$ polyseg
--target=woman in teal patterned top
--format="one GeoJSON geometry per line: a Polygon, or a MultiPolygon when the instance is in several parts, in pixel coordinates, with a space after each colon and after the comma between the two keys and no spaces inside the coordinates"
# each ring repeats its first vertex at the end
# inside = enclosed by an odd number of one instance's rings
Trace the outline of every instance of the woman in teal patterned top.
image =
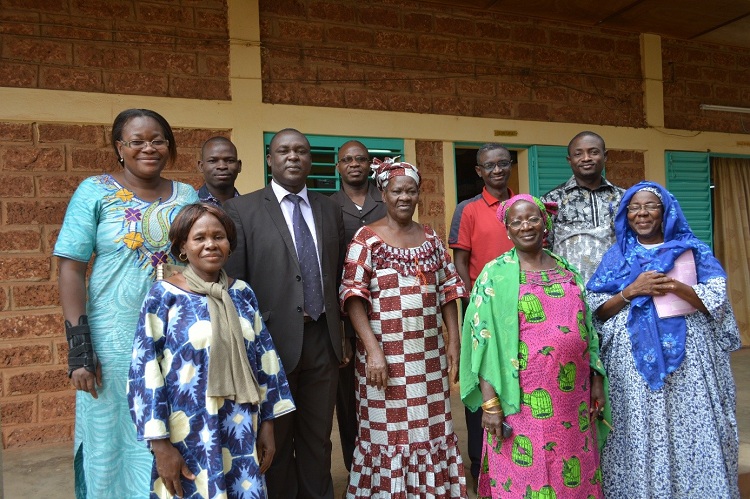
{"type": "Polygon", "coordinates": [[[161,174],[166,165],[176,160],[176,146],[173,133],[167,121],[156,112],[144,109],[129,109],[120,113],[114,121],[112,132],[113,148],[122,167],[118,172],[86,178],[79,186],[70,201],[54,251],[59,260],[59,288],[69,347],[69,375],[77,391],[74,460],[77,497],[147,497],[150,489],[151,453],[137,443],[126,396],[126,387],[134,334],[139,314],[139,307],[154,280],[156,266],[162,263],[176,263],[170,254],[168,234],[170,224],[182,207],[198,200],[196,192],[191,186],[163,178],[161,174]],[[93,255],[93,267],[86,287],[86,270],[93,255]]]}

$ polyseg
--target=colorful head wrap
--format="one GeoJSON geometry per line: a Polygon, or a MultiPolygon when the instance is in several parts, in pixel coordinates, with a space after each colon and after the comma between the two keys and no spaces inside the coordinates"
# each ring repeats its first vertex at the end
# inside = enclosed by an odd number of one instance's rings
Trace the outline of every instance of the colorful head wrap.
{"type": "Polygon", "coordinates": [[[414,179],[419,187],[421,183],[421,177],[415,165],[404,162],[395,162],[400,157],[390,158],[387,157],[383,162],[377,158],[373,159],[371,167],[374,173],[374,179],[379,190],[383,191],[390,179],[399,176],[407,176],[414,179]]]}
{"type": "MultiPolygon", "coordinates": [[[[615,218],[616,243],[605,253],[599,266],[587,285],[590,291],[616,295],[645,271],[669,272],[674,266],[675,260],[687,250],[691,250],[695,261],[698,283],[705,283],[708,279],[727,276],[709,246],[695,237],[675,197],[659,184],[647,181],[638,183],[625,192],[615,218]],[[648,249],[639,243],[636,235],[627,221],[628,205],[636,193],[644,190],[652,192],[661,199],[663,206],[662,226],[664,235],[664,243],[654,248],[648,249]]],[[[684,316],[658,318],[651,295],[632,297],[627,319],[627,327],[636,368],[652,390],[657,390],[663,386],[667,376],[679,367],[685,355],[686,325],[684,316]]]]}
{"type": "Polygon", "coordinates": [[[529,194],[518,194],[501,203],[497,211],[497,217],[500,222],[507,226],[506,215],[512,205],[519,201],[527,201],[536,205],[540,210],[545,227],[545,230],[551,231],[552,225],[552,217],[549,215],[554,215],[557,211],[557,203],[543,203],[540,199],[529,194]]]}

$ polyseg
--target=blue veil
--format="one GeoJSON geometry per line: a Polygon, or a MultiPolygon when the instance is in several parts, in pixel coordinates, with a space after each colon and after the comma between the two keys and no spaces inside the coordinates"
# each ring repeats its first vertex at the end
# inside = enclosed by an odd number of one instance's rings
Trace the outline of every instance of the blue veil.
{"type": "MultiPolygon", "coordinates": [[[[587,289],[593,292],[617,294],[638,277],[643,272],[652,270],[665,273],[673,269],[675,259],[687,250],[693,250],[698,283],[704,283],[711,278],[720,277],[726,278],[726,274],[708,246],[694,236],[677,201],[671,193],[657,183],[646,181],[637,184],[625,192],[615,218],[616,243],[606,252],[597,270],[588,283],[587,289]],[[635,193],[646,188],[659,192],[663,207],[662,227],[664,235],[664,243],[656,248],[648,249],[639,244],[636,235],[629,225],[627,218],[627,206],[635,193]]],[[[651,296],[638,296],[633,298],[628,315],[627,324],[635,366],[653,391],[662,388],[667,375],[678,369],[685,355],[686,324],[684,316],[659,318],[651,296]]]]}

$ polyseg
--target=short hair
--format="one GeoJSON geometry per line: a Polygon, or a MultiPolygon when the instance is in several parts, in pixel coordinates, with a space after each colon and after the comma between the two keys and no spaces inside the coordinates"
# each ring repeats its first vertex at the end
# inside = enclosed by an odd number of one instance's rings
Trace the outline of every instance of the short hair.
{"type": "Polygon", "coordinates": [[[489,142],[491,143],[486,143],[481,146],[478,150],[476,156],[476,164],[479,165],[480,163],[480,156],[484,153],[493,150],[502,149],[510,154],[510,151],[506,147],[499,143],[493,142],[489,142]]]}
{"type": "Polygon", "coordinates": [[[292,128],[285,128],[280,130],[274,134],[269,143],[269,149],[272,153],[272,146],[277,137],[282,134],[287,133],[294,133],[298,134],[303,137],[307,141],[309,146],[309,140],[303,133],[296,129],[292,128]]]}
{"type": "Polygon", "coordinates": [[[175,138],[171,127],[165,118],[158,113],[152,110],[146,109],[131,108],[120,112],[115,119],[112,126],[112,143],[118,162],[121,158],[117,146],[117,142],[123,140],[123,129],[130,120],[137,117],[146,117],[154,119],[160,126],[165,139],[168,140],[169,162],[173,164],[177,155],[177,148],[175,138]]]}
{"type": "Polygon", "coordinates": [[[571,153],[571,148],[574,142],[580,138],[587,136],[593,137],[601,141],[603,150],[606,150],[605,140],[598,134],[592,131],[582,131],[574,136],[570,141],[568,145],[567,152],[569,157],[571,153]]]}
{"type": "Polygon", "coordinates": [[[205,141],[201,148],[201,160],[205,154],[205,150],[208,145],[215,143],[224,143],[228,144],[234,148],[237,154],[236,147],[231,140],[223,136],[214,136],[205,141]]]}
{"type": "Polygon", "coordinates": [[[340,155],[341,150],[347,146],[356,145],[360,147],[367,153],[368,157],[370,157],[370,154],[368,148],[361,142],[357,140],[349,140],[344,143],[338,148],[337,153],[338,154],[340,155]]]}
{"type": "Polygon", "coordinates": [[[207,213],[217,218],[225,230],[230,246],[230,250],[234,250],[237,245],[237,232],[234,222],[224,210],[211,204],[205,203],[193,203],[185,206],[177,215],[171,225],[169,231],[169,238],[171,245],[170,252],[175,258],[179,259],[180,251],[181,246],[186,242],[190,231],[197,220],[207,213]]]}

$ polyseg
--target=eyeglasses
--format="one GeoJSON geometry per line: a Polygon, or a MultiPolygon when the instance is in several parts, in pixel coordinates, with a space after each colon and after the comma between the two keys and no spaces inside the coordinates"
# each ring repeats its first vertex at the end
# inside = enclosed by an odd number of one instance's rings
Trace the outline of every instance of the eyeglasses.
{"type": "Polygon", "coordinates": [[[537,216],[533,216],[525,220],[514,220],[508,223],[509,227],[515,230],[520,229],[524,224],[528,224],[531,227],[535,227],[541,224],[542,218],[537,216]]]}
{"type": "Polygon", "coordinates": [[[502,160],[504,161],[490,162],[480,165],[487,173],[492,172],[495,168],[499,167],[501,169],[508,169],[513,165],[513,161],[502,160]]]}
{"type": "Polygon", "coordinates": [[[370,162],[369,158],[365,156],[357,155],[359,156],[346,156],[339,159],[339,163],[344,164],[349,164],[355,162],[358,164],[365,164],[370,162]]]}
{"type": "Polygon", "coordinates": [[[120,141],[120,143],[127,147],[134,149],[139,150],[145,149],[148,145],[156,149],[163,148],[167,148],[169,145],[169,141],[164,139],[157,139],[150,141],[143,140],[137,139],[139,140],[124,141],[120,141]]]}
{"type": "Polygon", "coordinates": [[[627,205],[627,209],[629,213],[637,213],[642,210],[646,210],[648,212],[655,212],[659,210],[662,204],[656,203],[647,203],[642,205],[640,204],[633,204],[627,205]]]}

